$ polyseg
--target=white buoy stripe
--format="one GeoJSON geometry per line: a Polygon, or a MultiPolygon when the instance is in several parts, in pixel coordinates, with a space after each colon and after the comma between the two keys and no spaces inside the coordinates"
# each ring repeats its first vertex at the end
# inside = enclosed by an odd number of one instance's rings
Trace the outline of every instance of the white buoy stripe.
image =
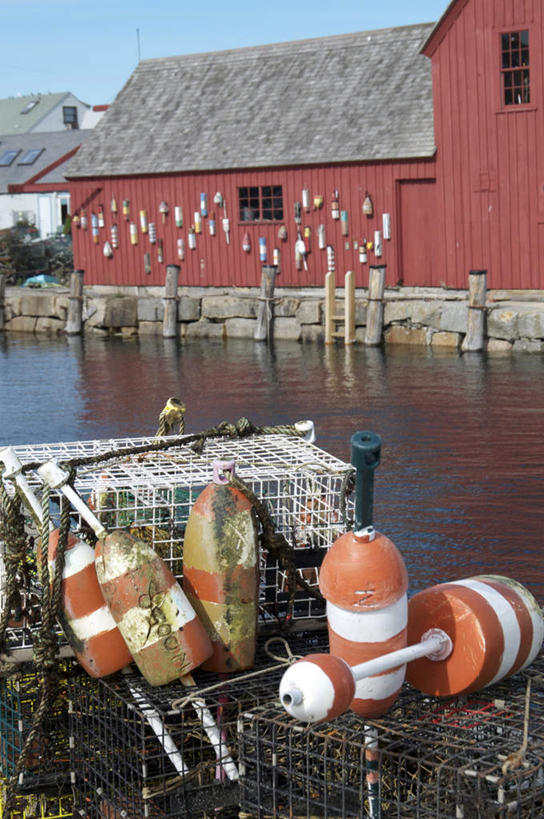
{"type": "MultiPolygon", "coordinates": [[[[496,615],[502,630],[504,647],[497,672],[487,685],[491,685],[509,675],[515,663],[520,648],[521,632],[516,614],[511,604],[499,591],[482,581],[468,578],[460,581],[454,581],[452,585],[464,586],[480,594],[493,610],[496,615]]],[[[493,646],[486,646],[486,650],[492,650],[493,646]]]]}
{"type": "Polygon", "coordinates": [[[396,694],[400,689],[405,679],[406,665],[402,665],[401,667],[380,675],[369,677],[356,681],[355,699],[382,701],[396,694]]]}
{"type": "Polygon", "coordinates": [[[77,638],[82,641],[86,641],[102,633],[114,630],[117,626],[107,606],[105,605],[101,608],[96,610],[85,616],[74,619],[69,621],[70,627],[77,638]]]}
{"type": "MultiPolygon", "coordinates": [[[[82,571],[90,565],[94,563],[95,556],[94,551],[91,546],[79,540],[77,548],[70,548],[65,551],[65,556],[63,574],[63,581],[82,571]]],[[[50,572],[54,570],[55,561],[49,561],[50,572]]]]}
{"type": "Polygon", "coordinates": [[[373,643],[381,643],[391,639],[397,635],[406,627],[408,607],[407,596],[404,595],[388,606],[380,609],[370,609],[360,612],[344,609],[328,601],[326,605],[326,609],[329,626],[339,637],[356,642],[373,643]]]}

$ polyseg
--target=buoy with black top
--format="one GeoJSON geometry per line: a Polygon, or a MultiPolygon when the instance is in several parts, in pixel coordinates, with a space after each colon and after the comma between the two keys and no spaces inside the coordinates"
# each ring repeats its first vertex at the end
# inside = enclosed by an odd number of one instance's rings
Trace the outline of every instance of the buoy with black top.
{"type": "MultiPolygon", "coordinates": [[[[352,666],[406,646],[407,604],[407,573],[402,556],[389,538],[375,531],[372,525],[374,472],[380,461],[381,439],[372,432],[357,432],[351,438],[351,460],[356,469],[355,530],[338,537],[325,556],[320,571],[320,589],[327,602],[327,612],[330,653],[343,659],[352,666]]],[[[358,681],[351,709],[362,717],[375,717],[384,714],[398,697],[405,675],[404,663],[390,670],[358,681]]]]}
{"type": "Polygon", "coordinates": [[[163,685],[186,675],[206,660],[212,654],[212,648],[205,630],[174,576],[163,561],[148,544],[123,530],[116,530],[97,543],[96,551],[96,573],[105,599],[138,668],[152,686],[163,685]]]}
{"type": "MultiPolygon", "coordinates": [[[[99,585],[95,568],[95,553],[91,546],[69,533],[65,556],[61,592],[62,610],[59,615],[59,621],[78,661],[89,675],[96,678],[107,676],[129,665],[132,661],[132,656],[109,610],[99,585]]],[[[49,536],[48,561],[50,576],[53,577],[58,545],[59,529],[54,529],[49,536]]]]}
{"type": "Polygon", "coordinates": [[[540,652],[544,636],[544,618],[541,608],[531,593],[517,581],[503,576],[483,575],[433,586],[414,595],[409,602],[408,627],[409,642],[420,640],[422,634],[430,628],[439,628],[448,634],[454,646],[451,653],[443,662],[433,662],[423,658],[411,663],[407,670],[407,680],[423,693],[438,696],[449,696],[469,693],[493,684],[528,666],[540,652]]]}
{"type": "Polygon", "coordinates": [[[209,634],[213,648],[213,654],[202,666],[205,670],[219,672],[241,671],[253,667],[255,652],[259,576],[256,516],[252,505],[242,492],[228,484],[227,474],[234,471],[234,462],[215,461],[213,482],[200,493],[191,510],[187,523],[184,541],[184,567],[183,588],[209,634]]]}

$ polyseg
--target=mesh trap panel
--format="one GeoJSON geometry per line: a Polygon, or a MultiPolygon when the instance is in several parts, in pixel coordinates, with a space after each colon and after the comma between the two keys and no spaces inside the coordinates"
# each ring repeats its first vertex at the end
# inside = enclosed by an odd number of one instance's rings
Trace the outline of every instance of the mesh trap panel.
{"type": "Polygon", "coordinates": [[[375,781],[382,817],[433,817],[443,819],[488,819],[492,817],[543,817],[544,811],[544,665],[542,658],[527,672],[470,697],[442,700],[426,697],[406,686],[395,706],[384,718],[365,724],[351,712],[330,723],[308,729],[288,717],[276,702],[242,715],[239,743],[241,776],[241,804],[246,817],[290,817],[324,817],[341,819],[370,816],[370,783],[375,781]],[[527,692],[527,678],[532,677],[527,725],[528,739],[526,752],[518,754],[523,747],[527,692]]]}
{"type": "Polygon", "coordinates": [[[71,792],[59,792],[52,789],[42,792],[16,796],[12,808],[8,814],[5,810],[5,798],[6,785],[4,780],[0,780],[0,819],[60,819],[73,816],[73,797],[71,792]]]}
{"type": "MultiPolygon", "coordinates": [[[[41,790],[46,787],[69,785],[68,713],[67,678],[72,672],[72,665],[68,662],[59,666],[59,680],[56,698],[46,710],[44,718],[30,748],[25,766],[19,776],[17,788],[19,792],[41,790]]],[[[33,665],[25,664],[15,678],[0,679],[0,774],[7,778],[13,776],[26,738],[31,728],[33,716],[39,704],[39,680],[33,665]]]]}
{"type": "MultiPolygon", "coordinates": [[[[342,510],[342,486],[350,466],[300,438],[277,434],[273,435],[256,435],[241,439],[207,439],[202,452],[195,452],[189,443],[158,451],[146,450],[158,440],[150,438],[67,443],[14,447],[22,463],[43,462],[51,458],[78,462],[75,487],[108,529],[128,527],[151,544],[169,565],[174,574],[181,580],[184,530],[190,510],[200,491],[212,481],[214,460],[236,460],[236,473],[267,506],[277,528],[294,548],[297,568],[309,585],[317,588],[319,567],[325,552],[345,527],[343,518],[352,514],[351,500],[342,510]],[[137,454],[123,454],[131,446],[139,449],[137,454]],[[99,459],[109,453],[115,456],[99,459]]],[[[287,578],[274,559],[261,553],[260,622],[269,622],[285,615],[288,601],[287,578]]],[[[324,604],[300,589],[295,595],[293,619],[324,617],[324,604]]],[[[41,495],[42,485],[36,473],[31,471],[26,475],[37,495],[41,495]]],[[[51,506],[54,523],[58,516],[58,497],[53,492],[51,506]]],[[[74,511],[74,527],[82,523],[74,511]]]]}
{"type": "MultiPolygon", "coordinates": [[[[188,689],[178,682],[159,688],[151,688],[138,673],[121,674],[99,681],[81,674],[72,681],[70,714],[71,752],[73,780],[77,796],[75,814],[96,819],[107,817],[196,817],[212,815],[237,816],[239,801],[239,782],[228,774],[238,773],[238,722],[241,709],[255,707],[276,697],[280,679],[285,669],[265,654],[260,646],[255,670],[265,672],[255,676],[240,674],[221,679],[218,675],[195,672],[196,690],[188,689]],[[219,742],[213,743],[203,724],[200,703],[185,702],[187,694],[200,693],[219,732],[219,742]],[[219,688],[209,691],[209,686],[218,684],[219,688]]],[[[301,653],[324,648],[327,638],[324,632],[290,639],[292,649],[301,653]]]]}

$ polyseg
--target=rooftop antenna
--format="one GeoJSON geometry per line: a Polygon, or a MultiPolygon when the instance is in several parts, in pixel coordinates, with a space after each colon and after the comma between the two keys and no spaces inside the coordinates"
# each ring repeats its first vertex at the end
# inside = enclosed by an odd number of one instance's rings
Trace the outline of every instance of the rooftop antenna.
{"type": "Polygon", "coordinates": [[[139,62],[141,61],[140,35],[140,30],[138,27],[136,30],[137,42],[138,63],[139,62]]]}

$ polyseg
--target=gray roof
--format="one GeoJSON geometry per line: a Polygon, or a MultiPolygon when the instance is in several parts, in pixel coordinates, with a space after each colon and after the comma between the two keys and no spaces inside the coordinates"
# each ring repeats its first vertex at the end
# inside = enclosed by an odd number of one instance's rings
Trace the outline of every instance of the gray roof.
{"type": "Polygon", "coordinates": [[[435,149],[430,61],[419,52],[433,27],[433,23],[211,53],[141,61],[117,98],[69,166],[69,177],[88,177],[142,174],[391,159],[432,156],[435,149]]]}
{"type": "MultiPolygon", "coordinates": [[[[55,132],[35,132],[28,134],[10,135],[6,136],[0,135],[0,157],[8,150],[18,150],[18,154],[9,166],[0,166],[0,193],[6,193],[10,184],[24,184],[45,169],[56,162],[82,143],[92,131],[86,130],[70,130],[55,132]],[[39,150],[43,149],[37,159],[31,165],[23,165],[19,164],[25,153],[34,149],[39,150]]],[[[66,167],[66,162],[61,164],[39,179],[39,183],[58,184],[67,183],[64,174],[66,167]]]]}
{"type": "Polygon", "coordinates": [[[69,92],[38,94],[0,99],[0,134],[22,134],[31,131],[43,118],[60,104],[63,99],[69,96],[69,92]],[[27,109],[27,113],[22,113],[27,109]]]}

